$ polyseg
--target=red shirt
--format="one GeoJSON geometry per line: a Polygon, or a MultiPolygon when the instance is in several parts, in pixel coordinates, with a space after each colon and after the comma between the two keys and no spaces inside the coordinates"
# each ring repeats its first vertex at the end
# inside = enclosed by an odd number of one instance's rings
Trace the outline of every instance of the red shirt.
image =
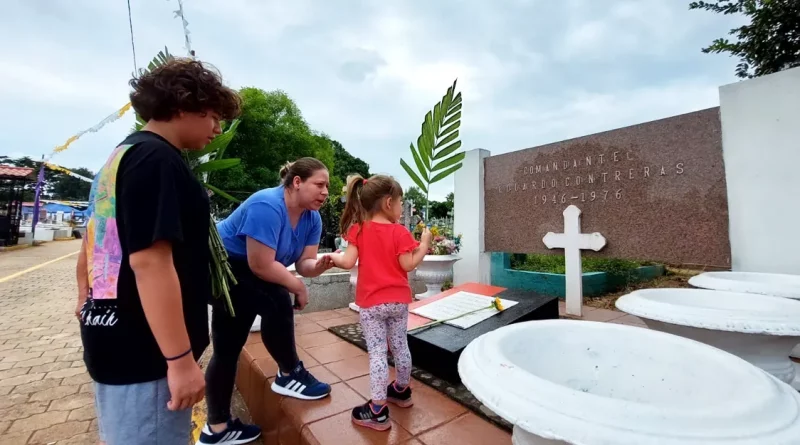
{"type": "Polygon", "coordinates": [[[358,276],[355,301],[358,306],[364,308],[386,303],[402,303],[409,304],[412,300],[411,288],[408,281],[408,272],[404,271],[400,265],[398,257],[403,254],[411,252],[418,247],[418,243],[404,226],[397,224],[379,223],[370,221],[360,225],[354,225],[349,229],[346,239],[349,244],[358,248],[358,276]]]}

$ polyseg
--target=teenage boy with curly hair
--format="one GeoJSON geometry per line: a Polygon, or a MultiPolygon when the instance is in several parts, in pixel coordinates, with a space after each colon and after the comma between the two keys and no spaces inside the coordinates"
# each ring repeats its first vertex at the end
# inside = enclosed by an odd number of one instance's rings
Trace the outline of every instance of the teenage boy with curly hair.
{"type": "Polygon", "coordinates": [[[220,121],[237,117],[242,103],[236,92],[222,84],[219,74],[199,61],[179,58],[130,80],[132,106],[146,123],[142,130],[131,134],[114,150],[94,180],[90,200],[91,216],[78,264],[79,314],[86,367],[95,383],[94,390],[101,440],[109,445],[130,444],[187,444],[190,435],[192,406],[204,397],[204,375],[196,362],[209,344],[207,310],[210,295],[209,196],[183,159],[180,150],[200,150],[221,132],[220,121]]]}

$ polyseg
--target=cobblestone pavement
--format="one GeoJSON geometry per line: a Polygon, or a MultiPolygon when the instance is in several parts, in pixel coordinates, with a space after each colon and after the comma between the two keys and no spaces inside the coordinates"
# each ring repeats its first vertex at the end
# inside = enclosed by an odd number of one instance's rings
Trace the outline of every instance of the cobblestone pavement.
{"type": "Polygon", "coordinates": [[[37,246],[9,252],[0,252],[0,279],[13,274],[43,263],[75,252],[79,250],[81,241],[77,240],[65,241],[52,242],[37,246]]]}
{"type": "MultiPolygon", "coordinates": [[[[72,256],[0,283],[0,445],[29,444],[97,444],[96,424],[91,381],[84,367],[79,329],[73,313],[77,291],[74,276],[76,256],[72,256]]],[[[34,248],[0,254],[0,279],[15,273],[77,251],[81,241],[53,242],[34,248]]]]}
{"type": "MultiPolygon", "coordinates": [[[[92,383],[83,362],[79,327],[74,315],[77,293],[75,278],[76,255],[72,255],[0,283],[0,445],[93,445],[98,443],[97,424],[93,401],[92,383]]],[[[55,242],[18,251],[0,253],[0,280],[75,252],[80,248],[80,240],[55,242]]],[[[247,421],[251,420],[238,391],[233,399],[233,415],[247,421]]],[[[194,421],[201,426],[205,419],[205,402],[196,405],[194,421]]],[[[211,352],[209,347],[200,364],[206,364],[211,352]]]]}

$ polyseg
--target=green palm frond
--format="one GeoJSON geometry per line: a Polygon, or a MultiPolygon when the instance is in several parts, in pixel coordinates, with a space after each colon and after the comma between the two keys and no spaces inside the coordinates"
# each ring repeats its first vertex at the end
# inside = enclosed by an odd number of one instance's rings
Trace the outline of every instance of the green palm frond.
{"type": "Polygon", "coordinates": [[[427,196],[431,185],[449,176],[462,167],[465,153],[457,151],[461,148],[460,134],[462,99],[461,93],[455,93],[457,79],[443,97],[425,117],[421,127],[421,133],[417,140],[417,145],[411,144],[410,149],[414,168],[404,160],[400,160],[401,165],[412,180],[427,196]]]}

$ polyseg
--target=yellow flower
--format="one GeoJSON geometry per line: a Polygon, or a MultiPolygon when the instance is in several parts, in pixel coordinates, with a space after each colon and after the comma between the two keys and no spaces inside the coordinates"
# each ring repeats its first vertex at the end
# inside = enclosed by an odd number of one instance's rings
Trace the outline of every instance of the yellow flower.
{"type": "Polygon", "coordinates": [[[499,297],[495,297],[493,302],[492,305],[495,308],[499,311],[503,311],[504,309],[500,298],[499,297]]]}
{"type": "Polygon", "coordinates": [[[439,236],[439,230],[437,226],[435,226],[430,229],[430,230],[433,237],[435,237],[439,236]]]}

